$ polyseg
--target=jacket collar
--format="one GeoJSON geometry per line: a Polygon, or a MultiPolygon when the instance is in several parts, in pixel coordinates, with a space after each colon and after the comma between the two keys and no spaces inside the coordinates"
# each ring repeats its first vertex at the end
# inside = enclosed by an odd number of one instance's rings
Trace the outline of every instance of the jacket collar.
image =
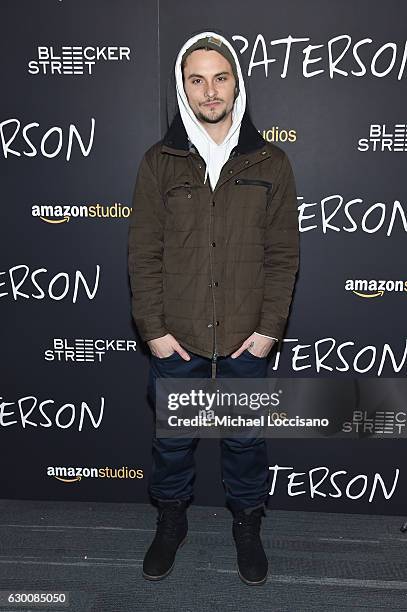
{"type": "MultiPolygon", "coordinates": [[[[162,141],[162,151],[183,155],[188,155],[190,151],[190,144],[179,110],[175,116],[162,141]]],[[[238,142],[237,146],[233,150],[233,155],[246,154],[264,147],[265,141],[252,122],[249,115],[246,110],[243,116],[241,124],[238,142]]]]}

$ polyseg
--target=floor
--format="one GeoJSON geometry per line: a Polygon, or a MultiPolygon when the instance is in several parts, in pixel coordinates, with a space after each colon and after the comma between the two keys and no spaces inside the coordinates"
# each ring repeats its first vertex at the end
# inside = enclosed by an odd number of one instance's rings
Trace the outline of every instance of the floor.
{"type": "Polygon", "coordinates": [[[155,531],[156,511],[151,505],[80,502],[55,502],[0,500],[0,581],[1,601],[6,603],[6,590],[34,592],[69,592],[69,605],[54,604],[46,607],[0,603],[0,611],[108,612],[147,611],[184,612],[207,611],[340,612],[407,611],[407,534],[399,531],[405,517],[376,516],[268,510],[262,526],[262,537],[270,565],[268,582],[263,586],[251,587],[241,582],[236,572],[235,551],[231,533],[231,515],[226,508],[191,506],[188,511],[189,527],[188,540],[178,553],[174,571],[165,579],[158,582],[145,581],[141,575],[142,559],[155,531]]]}

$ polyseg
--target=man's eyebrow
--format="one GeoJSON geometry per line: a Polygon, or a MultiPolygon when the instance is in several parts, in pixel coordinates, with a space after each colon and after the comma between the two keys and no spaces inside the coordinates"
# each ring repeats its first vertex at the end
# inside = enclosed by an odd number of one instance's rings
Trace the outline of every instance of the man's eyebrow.
{"type": "MultiPolygon", "coordinates": [[[[190,75],[189,74],[188,79],[199,77],[197,78],[206,78],[202,75],[200,75],[198,74],[194,73],[190,75]]],[[[228,71],[224,71],[217,73],[214,75],[215,77],[223,75],[230,75],[230,72],[228,71]]]]}

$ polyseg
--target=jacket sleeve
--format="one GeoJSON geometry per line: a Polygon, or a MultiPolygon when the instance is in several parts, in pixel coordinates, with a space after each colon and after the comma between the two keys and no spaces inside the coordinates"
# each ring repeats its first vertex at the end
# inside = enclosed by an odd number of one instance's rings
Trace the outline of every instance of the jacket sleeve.
{"type": "Polygon", "coordinates": [[[264,261],[265,273],[265,283],[262,308],[259,325],[254,329],[258,333],[272,336],[281,340],[286,326],[299,260],[299,235],[296,188],[294,176],[290,162],[285,152],[283,158],[277,181],[277,186],[268,205],[268,210],[265,243],[264,261]]]}
{"type": "Polygon", "coordinates": [[[128,266],[132,295],[132,315],[141,338],[146,341],[161,337],[168,333],[164,323],[162,268],[164,214],[163,199],[159,189],[156,177],[148,161],[148,156],[144,155],[139,167],[132,202],[132,209],[128,233],[128,266]]]}

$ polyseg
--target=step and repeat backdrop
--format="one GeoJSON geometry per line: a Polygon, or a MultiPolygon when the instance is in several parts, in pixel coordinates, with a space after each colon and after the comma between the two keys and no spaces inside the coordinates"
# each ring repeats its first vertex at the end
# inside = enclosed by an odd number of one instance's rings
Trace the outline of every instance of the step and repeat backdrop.
{"type": "MultiPolygon", "coordinates": [[[[149,357],[133,323],[127,264],[127,234],[137,168],[146,149],[162,138],[167,128],[166,88],[176,55],[185,40],[198,30],[220,29],[231,40],[242,64],[252,119],[265,140],[286,150],[296,177],[301,238],[301,263],[286,336],[270,358],[269,377],[292,382],[287,398],[304,406],[322,405],[333,425],[325,436],[269,439],[271,508],[407,515],[406,422],[407,363],[406,306],[406,189],[407,117],[406,112],[407,46],[405,24],[407,9],[401,2],[380,3],[363,0],[348,6],[336,0],[233,3],[181,1],[175,3],[120,0],[44,0],[40,2],[2,2],[0,129],[1,214],[0,303],[0,398],[1,498],[147,502],[154,414],[146,398],[149,357]]],[[[224,505],[218,440],[201,439],[196,454],[195,504],[224,505]]]]}

